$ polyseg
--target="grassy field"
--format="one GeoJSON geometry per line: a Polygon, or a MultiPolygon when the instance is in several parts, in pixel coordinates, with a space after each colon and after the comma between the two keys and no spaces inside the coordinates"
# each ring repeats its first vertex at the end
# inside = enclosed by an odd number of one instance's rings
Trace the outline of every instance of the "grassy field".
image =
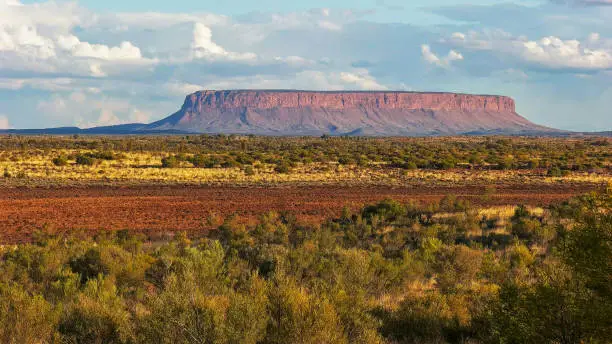
{"type": "Polygon", "coordinates": [[[490,138],[426,139],[343,139],[220,137],[194,137],[165,139],[155,138],[41,138],[1,137],[0,142],[0,174],[0,186],[52,186],[93,184],[119,185],[142,184],[179,184],[259,186],[288,184],[299,185],[318,185],[322,184],[403,186],[416,184],[465,185],[534,183],[539,184],[570,183],[606,184],[612,180],[611,154],[612,140],[576,139],[567,140],[553,139],[512,138],[494,141],[490,138]]]}

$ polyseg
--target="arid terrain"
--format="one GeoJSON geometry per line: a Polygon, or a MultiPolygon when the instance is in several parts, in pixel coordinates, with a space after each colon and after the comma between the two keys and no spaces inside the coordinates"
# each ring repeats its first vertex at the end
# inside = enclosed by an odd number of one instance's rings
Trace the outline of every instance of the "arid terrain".
{"type": "Polygon", "coordinates": [[[81,232],[88,235],[104,230],[116,230],[129,229],[154,236],[179,231],[195,234],[216,228],[221,220],[229,215],[236,214],[246,221],[255,221],[259,216],[271,211],[293,213],[301,222],[316,223],[338,215],[344,206],[356,210],[367,204],[389,199],[405,202],[414,201],[427,204],[437,202],[448,194],[457,195],[473,204],[488,208],[510,207],[519,204],[541,207],[566,200],[573,196],[603,188],[596,184],[557,184],[553,185],[505,185],[488,194],[484,187],[427,187],[413,188],[380,186],[376,187],[338,186],[299,187],[295,186],[276,187],[152,186],[124,187],[91,187],[42,189],[38,188],[0,188],[0,240],[6,243],[24,242],[30,240],[34,232],[42,229],[59,232],[81,232]]]}
{"type": "Polygon", "coordinates": [[[184,231],[193,236],[218,228],[228,217],[235,215],[244,223],[255,223],[261,215],[271,212],[288,212],[302,222],[315,224],[338,215],[345,206],[352,210],[386,199],[417,203],[424,206],[435,204],[448,195],[453,195],[480,209],[511,208],[519,204],[541,207],[559,203],[579,194],[603,190],[611,180],[609,152],[610,139],[467,138],[379,139],[353,138],[274,138],[235,136],[133,137],[26,137],[13,136],[0,139],[0,234],[1,243],[28,242],[40,231],[89,235],[106,230],[130,230],[156,236],[184,231]]]}
{"type": "Polygon", "coordinates": [[[0,342],[47,343],[131,343],[373,343],[475,343],[551,343],[606,342],[610,332],[610,230],[612,202],[612,139],[599,137],[555,138],[509,137],[385,138],[214,136],[180,136],[58,137],[0,136],[0,294],[0,338],[0,342]],[[558,340],[568,326],[579,329],[569,340],[558,340]],[[550,313],[571,321],[571,325],[550,318],[550,313]]]}

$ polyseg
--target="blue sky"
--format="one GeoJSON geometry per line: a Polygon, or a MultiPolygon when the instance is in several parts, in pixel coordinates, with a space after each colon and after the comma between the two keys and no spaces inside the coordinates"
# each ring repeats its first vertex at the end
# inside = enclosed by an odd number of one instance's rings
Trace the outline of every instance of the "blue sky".
{"type": "Polygon", "coordinates": [[[612,0],[471,1],[457,0],[402,1],[392,0],[280,1],[276,0],[196,1],[89,0],[65,1],[0,0],[0,128],[33,128],[75,125],[83,127],[156,120],[176,111],[187,93],[206,88],[391,89],[426,91],[450,91],[509,95],[516,99],[519,113],[537,123],[570,130],[612,130],[612,0]]]}
{"type": "MultiPolygon", "coordinates": [[[[256,1],[248,0],[227,1],[223,0],[208,0],[204,1],[192,0],[175,1],[121,0],[82,0],[78,3],[90,9],[98,11],[128,11],[132,12],[151,11],[170,12],[175,13],[199,11],[208,12],[232,16],[253,12],[292,12],[308,10],[315,8],[370,10],[378,10],[374,17],[382,21],[398,21],[402,22],[418,20],[424,14],[417,11],[422,8],[441,6],[464,5],[466,1],[450,0],[414,0],[410,1],[392,0],[338,0],[332,1],[318,0],[298,1],[276,0],[260,0],[256,1]]],[[[500,2],[493,0],[470,1],[470,5],[492,5],[500,2]]],[[[25,4],[41,3],[45,1],[36,0],[20,1],[25,4]]],[[[538,4],[538,1],[525,0],[518,3],[531,4],[538,4]]]]}

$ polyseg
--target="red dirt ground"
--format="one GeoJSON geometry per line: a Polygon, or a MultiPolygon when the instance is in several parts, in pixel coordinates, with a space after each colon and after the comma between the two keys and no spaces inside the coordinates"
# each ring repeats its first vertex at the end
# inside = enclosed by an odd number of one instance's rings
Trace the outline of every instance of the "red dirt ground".
{"type": "Polygon", "coordinates": [[[475,204],[488,205],[508,205],[523,204],[539,206],[561,201],[576,195],[600,188],[595,185],[560,185],[522,185],[498,186],[496,191],[490,199],[483,198],[484,187],[405,187],[401,188],[381,187],[348,187],[334,186],[257,188],[173,186],[125,187],[121,188],[99,187],[42,189],[30,188],[0,189],[0,243],[28,242],[35,231],[44,227],[59,231],[82,231],[93,233],[102,230],[128,229],[146,233],[164,233],[184,230],[193,233],[212,229],[207,220],[211,214],[223,217],[237,212],[250,220],[270,210],[293,212],[300,221],[311,222],[339,214],[344,205],[356,209],[366,204],[389,198],[401,201],[416,200],[422,202],[437,201],[447,194],[455,194],[475,204]]]}

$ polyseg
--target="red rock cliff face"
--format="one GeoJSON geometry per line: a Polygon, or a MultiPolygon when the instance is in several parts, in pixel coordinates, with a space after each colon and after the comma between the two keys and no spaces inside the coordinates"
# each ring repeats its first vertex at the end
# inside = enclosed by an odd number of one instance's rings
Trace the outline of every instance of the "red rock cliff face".
{"type": "Polygon", "coordinates": [[[510,97],[500,96],[474,95],[447,93],[429,93],[381,91],[329,91],[325,92],[278,90],[231,90],[225,91],[202,91],[189,95],[179,111],[166,118],[148,125],[146,130],[175,130],[198,133],[228,133],[274,135],[346,135],[401,136],[477,134],[481,133],[510,134],[540,133],[551,129],[535,125],[515,112],[515,102],[510,97]]]}
{"type": "Polygon", "coordinates": [[[384,92],[352,92],[348,91],[328,92],[302,91],[279,91],[238,90],[234,91],[203,91],[188,95],[182,110],[199,113],[211,109],[234,109],[241,108],[264,109],[284,108],[288,109],[303,108],[322,108],[332,110],[344,110],[361,108],[370,109],[405,110],[463,111],[482,111],[515,113],[515,104],[513,99],[503,96],[474,95],[445,93],[384,92]]]}

